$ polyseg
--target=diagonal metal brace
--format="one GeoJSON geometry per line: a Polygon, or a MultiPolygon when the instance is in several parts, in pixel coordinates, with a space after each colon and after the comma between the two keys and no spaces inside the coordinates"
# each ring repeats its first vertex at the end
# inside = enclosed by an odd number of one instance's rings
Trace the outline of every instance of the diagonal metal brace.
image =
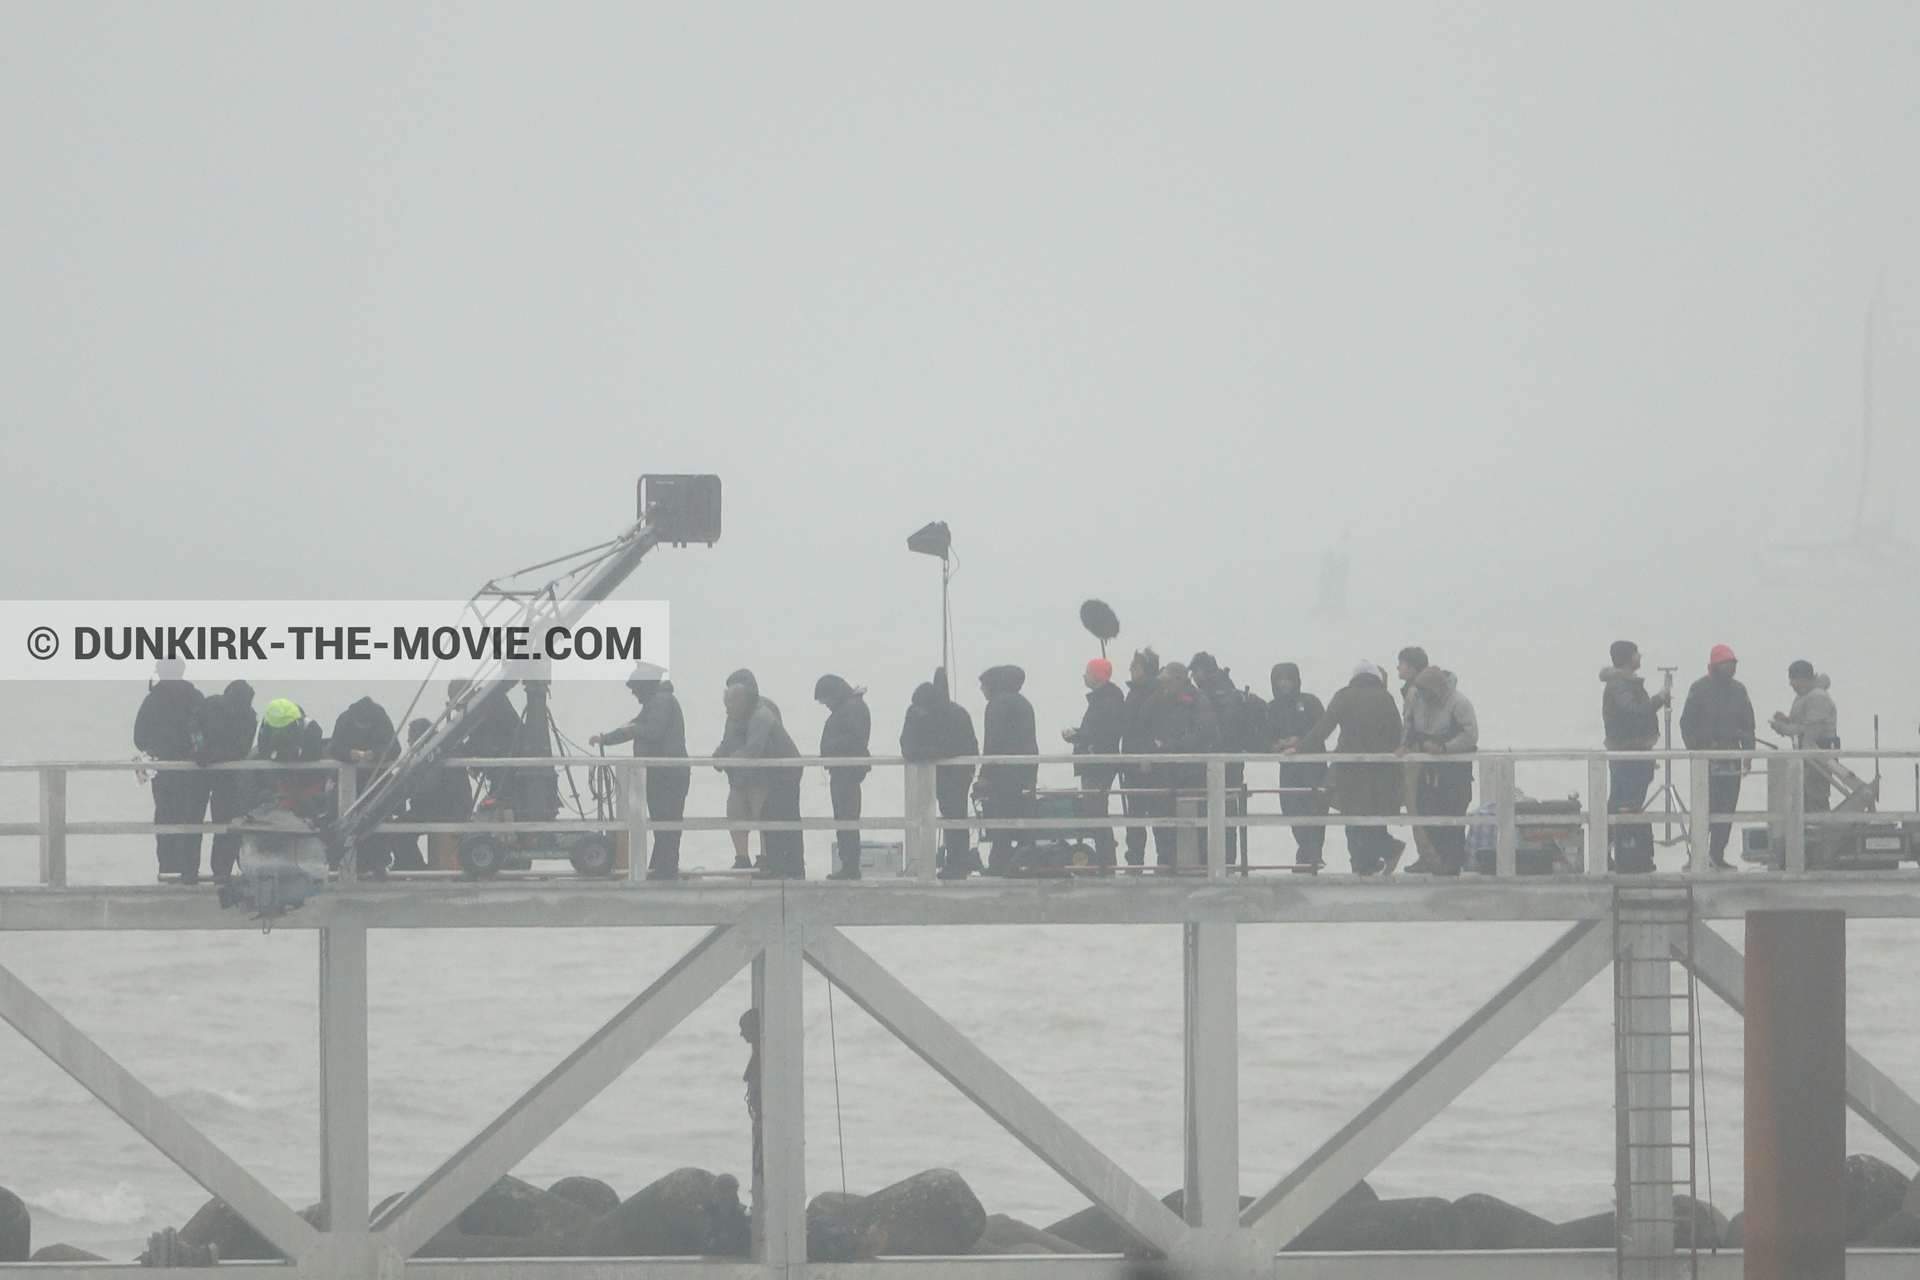
{"type": "Polygon", "coordinates": [[[746,924],[718,927],[416,1188],[385,1213],[374,1228],[384,1250],[399,1258],[409,1257],[506,1174],[730,980],[764,948],[762,930],[746,924]]]}
{"type": "Polygon", "coordinates": [[[1243,1212],[1240,1225],[1257,1230],[1276,1253],[1431,1120],[1612,961],[1611,933],[1596,919],[1576,924],[1479,1010],[1273,1188],[1243,1212]]]}
{"type": "MultiPolygon", "coordinates": [[[[1852,1110],[1911,1159],[1920,1160],[1920,1103],[1849,1046],[1846,1051],[1846,1100],[1852,1110]]],[[[1693,925],[1693,971],[1702,983],[1742,1016],[1745,1012],[1745,960],[1739,949],[1698,920],[1693,925]]],[[[1685,954],[1677,944],[1674,957],[1684,963],[1685,954]]]]}
{"type": "Polygon", "coordinates": [[[1188,1236],[1188,1225],[878,963],[836,929],[807,930],[806,957],[813,966],[1049,1166],[1141,1240],[1169,1254],[1188,1236]]]}
{"type": "Polygon", "coordinates": [[[8,970],[0,964],[0,1015],[40,1050],[204,1188],[219,1198],[290,1259],[300,1259],[320,1237],[318,1232],[260,1182],[8,970]]]}

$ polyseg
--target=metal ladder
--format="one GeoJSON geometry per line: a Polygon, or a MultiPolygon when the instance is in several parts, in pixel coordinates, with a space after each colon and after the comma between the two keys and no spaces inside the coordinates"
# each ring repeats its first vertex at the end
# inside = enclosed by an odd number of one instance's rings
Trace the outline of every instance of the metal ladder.
{"type": "Polygon", "coordinates": [[[1697,1091],[1694,1068],[1698,1024],[1692,975],[1693,890],[1685,886],[1616,886],[1613,899],[1616,1111],[1616,1274],[1619,1280],[1663,1280],[1680,1275],[1699,1277],[1696,1183],[1695,1114],[1697,1091]],[[1684,1254],[1675,1251],[1681,1223],[1686,1227],[1684,1254]],[[1678,991],[1674,990],[1674,959],[1683,962],[1678,991]],[[1686,1196],[1684,1212],[1675,1199],[1686,1196]]]}

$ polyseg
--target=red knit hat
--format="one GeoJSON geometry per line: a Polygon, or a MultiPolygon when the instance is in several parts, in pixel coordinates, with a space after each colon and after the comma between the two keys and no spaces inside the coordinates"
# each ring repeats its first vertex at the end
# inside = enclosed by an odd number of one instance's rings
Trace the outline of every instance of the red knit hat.
{"type": "Polygon", "coordinates": [[[1735,653],[1729,645],[1719,644],[1712,648],[1709,659],[1709,670],[1723,662],[1737,661],[1735,653]]]}
{"type": "Polygon", "coordinates": [[[1086,668],[1086,672],[1093,675],[1105,683],[1111,680],[1113,668],[1112,663],[1106,658],[1096,658],[1089,661],[1086,668]]]}

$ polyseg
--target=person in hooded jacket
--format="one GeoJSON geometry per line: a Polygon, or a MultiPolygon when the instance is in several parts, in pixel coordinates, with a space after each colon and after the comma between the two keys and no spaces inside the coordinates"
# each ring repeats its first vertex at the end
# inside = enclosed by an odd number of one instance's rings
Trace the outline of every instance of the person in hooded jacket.
{"type": "MultiPolygon", "coordinates": [[[[1195,653],[1188,667],[1195,686],[1213,707],[1218,725],[1218,750],[1236,752],[1266,751],[1264,702],[1248,690],[1235,688],[1229,669],[1221,667],[1209,652],[1195,653]]],[[[1237,856],[1244,867],[1247,828],[1230,820],[1247,814],[1246,763],[1232,760],[1225,765],[1226,813],[1229,820],[1226,831],[1227,865],[1234,865],[1237,856]]],[[[1204,850],[1207,835],[1203,830],[1200,842],[1204,850]]]]}
{"type": "MultiPolygon", "coordinates": [[[[310,764],[325,759],[325,744],[319,724],[306,716],[302,708],[289,699],[273,699],[264,708],[252,755],[252,759],[273,761],[290,766],[310,764]]],[[[290,768],[252,772],[245,775],[253,787],[245,802],[250,809],[263,802],[275,804],[313,823],[325,818],[332,798],[333,776],[332,769],[290,768]]]]}
{"type": "MultiPolygon", "coordinates": [[[[133,732],[135,748],[157,761],[190,761],[193,749],[190,721],[204,695],[184,678],[185,661],[177,659],[161,659],[156,665],[156,676],[136,715],[133,732]]],[[[197,770],[154,770],[151,781],[155,824],[197,824],[205,821],[211,790],[211,777],[197,770]]],[[[156,854],[160,876],[176,875],[182,884],[198,883],[202,837],[199,833],[156,834],[156,854]]]]}
{"type": "MultiPolygon", "coordinates": [[[[1335,693],[1318,722],[1284,753],[1297,754],[1321,750],[1335,729],[1340,731],[1335,753],[1391,753],[1398,750],[1405,729],[1400,711],[1379,667],[1365,660],[1357,663],[1347,685],[1335,693]]],[[[1330,806],[1347,816],[1381,817],[1397,813],[1402,805],[1401,765],[1390,762],[1340,762],[1330,766],[1330,806]]],[[[1405,847],[1404,842],[1392,838],[1384,826],[1347,824],[1346,833],[1352,871],[1363,876],[1392,871],[1405,847]]]]}
{"type": "MultiPolygon", "coordinates": [[[[1149,715],[1152,751],[1162,754],[1197,754],[1219,749],[1219,724],[1212,703],[1195,688],[1183,663],[1173,662],[1163,665],[1149,715]]],[[[1167,788],[1162,803],[1164,813],[1177,813],[1182,791],[1190,798],[1196,793],[1205,797],[1205,763],[1177,762],[1153,766],[1154,786],[1167,788]]],[[[1163,867],[1177,866],[1178,828],[1161,824],[1153,829],[1157,864],[1163,867]]],[[[1203,863],[1206,857],[1203,830],[1197,850],[1203,863]]]]}
{"type": "MultiPolygon", "coordinates": [[[[1620,640],[1609,646],[1610,665],[1599,672],[1603,685],[1602,713],[1605,748],[1609,751],[1648,751],[1659,745],[1661,737],[1659,713],[1670,701],[1666,692],[1649,695],[1639,671],[1643,659],[1635,642],[1620,640]]],[[[1658,767],[1654,760],[1614,760],[1609,763],[1608,811],[1617,814],[1641,814],[1658,767]]],[[[1654,840],[1651,823],[1616,824],[1611,827],[1612,867],[1619,874],[1638,874],[1654,872],[1654,840]]]]}
{"type": "MultiPolygon", "coordinates": [[[[354,770],[356,795],[364,794],[376,775],[398,756],[400,749],[395,728],[388,712],[370,696],[355,701],[336,718],[332,737],[326,743],[326,757],[361,766],[354,770]]],[[[360,871],[382,875],[392,862],[397,845],[404,843],[404,838],[374,830],[359,838],[357,866],[360,871]]]]}
{"type": "MultiPolygon", "coordinates": [[[[1417,813],[1426,816],[1464,815],[1472,804],[1473,771],[1471,762],[1438,758],[1469,754],[1477,750],[1478,722],[1470,701],[1458,691],[1455,675],[1429,664],[1415,676],[1403,723],[1403,739],[1398,750],[1423,758],[1418,771],[1416,797],[1417,813]]],[[[1406,870],[1444,876],[1459,876],[1465,859],[1465,827],[1435,826],[1427,828],[1434,859],[1418,861],[1406,870]]]]}
{"type": "MultiPolygon", "coordinates": [[[[1082,676],[1087,689],[1087,707],[1079,727],[1061,730],[1063,738],[1071,744],[1074,755],[1106,755],[1119,753],[1124,717],[1124,697],[1112,682],[1112,663],[1104,658],[1090,659],[1082,676]]],[[[1109,813],[1109,791],[1118,773],[1118,765],[1110,763],[1077,763],[1074,768],[1080,784],[1074,803],[1076,816],[1106,818],[1109,813]]],[[[1116,845],[1112,829],[1104,826],[1094,829],[1095,856],[1102,865],[1113,865],[1116,845]]]]}
{"type": "MultiPolygon", "coordinates": [[[[1022,693],[1024,670],[1009,664],[989,668],[980,675],[980,690],[986,702],[982,723],[982,755],[1038,755],[1034,711],[1022,693]]],[[[1011,819],[1029,816],[1039,766],[991,762],[981,766],[974,790],[983,801],[983,816],[988,819],[1011,819]]],[[[989,834],[988,874],[1005,875],[1011,869],[1014,847],[1027,838],[1028,833],[1009,828],[995,828],[989,834]]]]}
{"type": "MultiPolygon", "coordinates": [[[[234,680],[217,696],[205,699],[196,706],[189,720],[193,761],[203,766],[245,760],[253,745],[258,718],[253,709],[254,689],[244,680],[234,680]]],[[[209,821],[216,824],[230,824],[245,811],[241,804],[246,793],[242,771],[220,771],[210,774],[209,821]]],[[[242,840],[238,833],[226,831],[213,836],[210,853],[211,871],[216,884],[229,882],[242,840]]]]}
{"type": "MultiPolygon", "coordinates": [[[[1271,700],[1267,705],[1267,742],[1259,749],[1283,752],[1296,747],[1326,711],[1319,698],[1303,691],[1298,664],[1285,662],[1274,665],[1270,673],[1271,700]]],[[[1279,768],[1280,804],[1283,815],[1322,816],[1329,811],[1324,785],[1328,766],[1323,761],[1286,761],[1279,768]]],[[[1297,866],[1315,869],[1324,865],[1325,826],[1321,825],[1291,827],[1297,850],[1297,866]]]]}
{"type": "MultiPolygon", "coordinates": [[[[1775,732],[1787,737],[1795,750],[1836,750],[1841,746],[1837,728],[1837,707],[1829,692],[1830,680],[1826,675],[1818,674],[1810,661],[1802,659],[1789,664],[1788,682],[1796,695],[1788,713],[1774,713],[1769,722],[1775,732]]],[[[1804,783],[1805,811],[1826,812],[1831,808],[1831,779],[1809,760],[1805,767],[1804,783]]]]}
{"type": "MultiPolygon", "coordinates": [[[[1159,687],[1160,658],[1150,646],[1134,653],[1130,665],[1128,685],[1122,709],[1121,751],[1126,754],[1144,754],[1154,751],[1151,707],[1159,687]]],[[[1150,761],[1122,769],[1123,808],[1128,817],[1145,818],[1171,813],[1168,794],[1156,788],[1150,761]]],[[[1144,865],[1148,834],[1147,825],[1129,825],[1126,830],[1126,864],[1136,867],[1144,865]]]]}
{"type": "MultiPolygon", "coordinates": [[[[723,702],[728,714],[727,728],[715,757],[739,759],[798,759],[800,752],[785,728],[778,706],[761,694],[752,671],[742,668],[729,676],[723,702]]],[[[729,773],[752,774],[763,790],[757,817],[766,821],[799,820],[802,766],[787,768],[735,769],[729,773]]],[[[796,826],[763,830],[758,878],[805,878],[803,832],[796,826]]]]}
{"type": "MultiPolygon", "coordinates": [[[[830,710],[822,729],[819,753],[824,758],[864,758],[870,755],[871,716],[864,698],[865,688],[856,688],[837,674],[820,676],[813,693],[816,701],[830,710]]],[[[835,821],[858,820],[862,813],[861,784],[870,769],[862,766],[838,766],[828,768],[830,795],[835,821]]],[[[838,867],[829,873],[828,879],[861,879],[861,831],[842,829],[834,833],[838,867]]]]}
{"type": "MultiPolygon", "coordinates": [[[[1756,743],[1754,711],[1746,689],[1735,677],[1738,661],[1731,647],[1717,644],[1710,652],[1709,673],[1691,686],[1679,720],[1684,745],[1690,751],[1721,749],[1753,749],[1756,743]]],[[[1740,791],[1749,762],[1742,759],[1721,759],[1708,761],[1709,814],[1730,814],[1737,809],[1740,791]]],[[[1711,865],[1718,870],[1736,870],[1724,857],[1732,826],[1730,821],[1709,823],[1709,848],[1711,865]]]]}
{"type": "MultiPolygon", "coordinates": [[[[631,741],[634,756],[649,759],[685,759],[687,755],[684,716],[664,667],[641,660],[625,683],[640,707],[634,718],[621,727],[589,739],[590,745],[616,745],[631,741]]],[[[682,822],[692,773],[687,766],[653,765],[646,768],[645,799],[649,820],[657,822],[682,822]]],[[[655,829],[646,879],[677,880],[682,832],[655,829]]]]}
{"type": "MultiPolygon", "coordinates": [[[[439,767],[431,770],[410,792],[404,802],[404,821],[411,823],[466,823],[473,817],[472,783],[468,770],[461,767],[439,767]]],[[[395,845],[393,870],[427,870],[429,861],[421,853],[418,836],[406,836],[395,845]]],[[[422,716],[411,721],[408,727],[409,746],[416,743],[432,729],[432,723],[422,716]]]]}
{"type": "MultiPolygon", "coordinates": [[[[903,722],[900,744],[903,758],[909,762],[929,762],[979,754],[979,747],[970,713],[950,698],[945,668],[939,668],[931,681],[916,687],[903,722]]],[[[938,765],[934,774],[937,808],[942,819],[965,819],[968,815],[968,795],[974,775],[973,765],[938,765]]],[[[943,863],[938,875],[942,879],[962,879],[982,869],[977,852],[971,847],[968,828],[948,828],[942,833],[943,863]]]]}

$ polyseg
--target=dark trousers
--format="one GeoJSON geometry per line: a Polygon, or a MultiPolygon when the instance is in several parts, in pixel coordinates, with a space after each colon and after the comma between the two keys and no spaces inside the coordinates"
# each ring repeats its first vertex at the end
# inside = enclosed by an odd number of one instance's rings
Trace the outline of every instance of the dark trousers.
{"type": "MultiPolygon", "coordinates": [[[[1649,789],[1657,771],[1657,762],[1650,760],[1612,761],[1609,766],[1610,786],[1607,802],[1608,813],[1616,814],[1639,813],[1643,811],[1649,789]]],[[[1641,874],[1654,872],[1654,842],[1651,823],[1613,825],[1611,832],[1614,871],[1623,874],[1641,874]]]]}
{"type": "MultiPolygon", "coordinates": [[[[1170,788],[1155,798],[1160,816],[1178,816],[1182,792],[1205,791],[1205,765],[1161,764],[1156,767],[1150,776],[1155,783],[1170,788]]],[[[1179,827],[1162,824],[1153,827],[1156,863],[1161,866],[1176,866],[1179,827]]],[[[1204,829],[1196,829],[1198,861],[1204,865],[1207,855],[1204,829]]],[[[1205,815],[1205,805],[1202,799],[1194,808],[1196,814],[1205,815]]],[[[1190,794],[1183,798],[1194,799],[1190,794]]]]}
{"type": "Polygon", "coordinates": [[[1373,875],[1381,871],[1387,859],[1403,847],[1403,843],[1392,837],[1385,826],[1369,826],[1347,825],[1346,834],[1351,868],[1355,874],[1365,876],[1373,875]]]}
{"type": "MultiPolygon", "coordinates": [[[[941,766],[936,769],[935,788],[939,815],[945,819],[963,819],[968,817],[968,802],[974,771],[972,766],[941,766]]],[[[971,849],[969,829],[951,828],[942,832],[942,846],[945,856],[941,874],[948,878],[963,878],[970,873],[982,870],[977,854],[971,849]]]]}
{"type": "MultiPolygon", "coordinates": [[[[1416,795],[1417,813],[1424,816],[1464,815],[1471,806],[1473,781],[1471,764],[1463,762],[1424,763],[1420,768],[1416,795]]],[[[1439,865],[1436,874],[1454,876],[1459,875],[1465,859],[1465,827],[1430,826],[1425,828],[1435,857],[1439,865]]]]}
{"type": "MultiPolygon", "coordinates": [[[[797,827],[766,829],[763,834],[760,874],[771,877],[804,879],[804,833],[797,827]]],[[[762,821],[797,820],[800,816],[800,770],[762,770],[768,777],[767,792],[759,816],[762,821]]]]}
{"type": "MultiPolygon", "coordinates": [[[[230,823],[243,813],[243,776],[236,772],[221,772],[210,775],[209,812],[208,821],[215,824],[230,823]]],[[[210,864],[213,877],[217,880],[229,879],[237,860],[241,839],[238,833],[224,832],[213,836],[210,849],[210,864]]]]}
{"type": "MultiPolygon", "coordinates": [[[[1074,807],[1076,816],[1105,819],[1109,814],[1109,791],[1118,772],[1117,765],[1087,765],[1079,780],[1081,791],[1089,793],[1076,797],[1074,807]]],[[[1104,865],[1112,865],[1117,844],[1111,827],[1101,826],[1094,829],[1093,838],[1097,861],[1104,865]]]]}
{"type": "MultiPolygon", "coordinates": [[[[1031,809],[1031,797],[1020,779],[995,778],[988,784],[983,797],[983,816],[989,819],[1014,819],[1029,816],[1031,809]]],[[[989,830],[990,851],[987,866],[987,874],[1004,875],[1011,868],[1015,844],[1028,838],[1029,833],[1014,828],[1001,828],[989,830]]]]}
{"type": "MultiPolygon", "coordinates": [[[[838,821],[859,819],[862,814],[862,772],[855,770],[829,770],[829,785],[833,816],[838,821]]],[[[861,878],[861,833],[856,830],[840,830],[835,833],[835,846],[839,864],[835,872],[843,878],[861,878]]]]}
{"type": "MultiPolygon", "coordinates": [[[[1225,835],[1227,850],[1226,864],[1234,865],[1237,856],[1242,864],[1246,863],[1245,846],[1248,833],[1246,828],[1233,825],[1231,819],[1245,815],[1247,811],[1247,798],[1245,792],[1245,763],[1233,762],[1226,765],[1225,774],[1226,802],[1225,812],[1229,822],[1225,835]]],[[[1201,845],[1204,850],[1204,832],[1201,845]]]]}
{"type": "MultiPolygon", "coordinates": [[[[1288,763],[1280,766],[1279,784],[1282,789],[1280,803],[1282,814],[1319,816],[1329,813],[1328,799],[1322,788],[1327,770],[1326,763],[1288,763]],[[1301,788],[1313,788],[1310,793],[1300,793],[1301,788]]],[[[1325,826],[1294,826],[1292,832],[1297,848],[1297,862],[1317,866],[1324,864],[1325,826]]]]}
{"type": "MultiPolygon", "coordinates": [[[[1737,809],[1743,778],[1736,762],[1731,762],[1733,767],[1724,773],[1711,764],[1708,782],[1710,813],[1729,813],[1737,809]]],[[[1710,822],[1709,850],[1711,861],[1717,864],[1726,862],[1725,853],[1732,829],[1732,822],[1710,822]]]]}
{"type": "MultiPolygon", "coordinates": [[[[690,770],[676,767],[652,767],[647,770],[646,789],[647,813],[650,821],[677,822],[683,820],[690,781],[690,770]]],[[[649,871],[665,874],[678,874],[682,832],[677,830],[657,831],[653,832],[653,843],[648,865],[649,871]]],[[[629,850],[630,858],[637,855],[637,851],[629,850]]],[[[797,793],[794,812],[797,817],[797,793]]]]}
{"type": "MultiPolygon", "coordinates": [[[[205,821],[213,778],[202,771],[169,771],[154,772],[151,783],[155,824],[197,824],[205,821]]],[[[202,835],[196,834],[156,834],[158,868],[161,874],[177,874],[190,879],[197,878],[201,860],[202,835]]]]}

